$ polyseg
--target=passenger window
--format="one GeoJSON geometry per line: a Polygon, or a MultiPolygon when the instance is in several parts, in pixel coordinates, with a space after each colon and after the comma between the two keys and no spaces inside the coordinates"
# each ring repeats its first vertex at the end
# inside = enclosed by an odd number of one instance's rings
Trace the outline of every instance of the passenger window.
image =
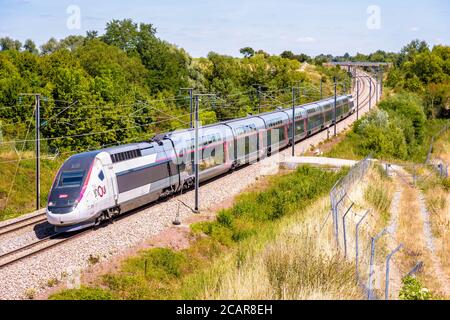
{"type": "Polygon", "coordinates": [[[102,170],[101,170],[99,174],[98,175],[99,178],[102,182],[104,179],[104,174],[102,170]]]}

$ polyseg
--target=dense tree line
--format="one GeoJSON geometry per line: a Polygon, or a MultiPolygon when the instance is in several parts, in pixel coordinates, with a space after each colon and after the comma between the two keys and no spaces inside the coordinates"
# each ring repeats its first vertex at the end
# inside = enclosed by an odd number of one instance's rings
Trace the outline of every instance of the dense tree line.
{"type": "MultiPolygon", "coordinates": [[[[300,62],[290,57],[273,55],[247,48],[242,50],[245,57],[237,58],[212,52],[206,57],[195,59],[182,49],[159,38],[153,25],[142,23],[138,24],[129,19],[112,21],[107,24],[103,36],[92,30],[84,36],[69,36],[60,40],[52,38],[39,48],[30,39],[24,43],[8,38],[0,38],[0,120],[2,135],[11,140],[25,138],[28,127],[33,128],[33,97],[20,97],[20,93],[40,93],[42,97],[41,104],[41,131],[46,145],[52,150],[94,148],[109,144],[147,138],[156,133],[187,126],[189,119],[189,103],[185,91],[181,92],[179,88],[192,88],[197,92],[214,93],[218,96],[214,99],[203,99],[201,118],[204,123],[241,116],[258,111],[267,111],[266,104],[273,108],[274,104],[289,100],[291,86],[299,81],[306,84],[312,81],[306,72],[300,70],[300,62]]],[[[334,75],[346,76],[344,72],[336,68],[322,73],[325,82],[334,75]]]]}
{"type": "Polygon", "coordinates": [[[395,93],[404,91],[417,94],[422,99],[424,106],[426,115],[430,118],[450,118],[450,46],[437,45],[430,49],[429,45],[424,41],[415,40],[403,47],[399,53],[387,52],[380,50],[368,55],[359,53],[352,57],[348,53],[343,56],[337,57],[328,57],[330,61],[355,61],[384,62],[391,63],[392,67],[388,71],[386,85],[394,89],[395,93]]]}
{"type": "MultiPolygon", "coordinates": [[[[388,75],[386,83],[397,91],[411,91],[419,94],[425,105],[425,113],[431,117],[448,116],[449,92],[449,47],[437,46],[430,50],[425,42],[414,41],[397,54],[379,51],[367,56],[360,54],[352,57],[348,54],[341,57],[326,55],[311,57],[304,54],[285,51],[278,55],[271,55],[264,51],[246,47],[241,49],[242,58],[233,57],[211,52],[205,58],[193,58],[184,50],[159,38],[154,25],[126,20],[112,20],[107,24],[103,36],[96,31],[88,31],[85,36],[69,36],[60,40],[51,38],[38,49],[33,40],[26,40],[24,44],[14,39],[0,38],[0,121],[2,137],[11,140],[24,139],[29,130],[28,139],[32,139],[34,101],[32,97],[19,97],[20,93],[41,93],[41,131],[46,145],[53,151],[57,149],[78,150],[121,142],[129,142],[148,138],[157,133],[187,126],[189,121],[189,103],[186,92],[180,88],[193,88],[195,92],[216,94],[215,98],[204,98],[201,102],[201,119],[205,124],[217,121],[269,110],[284,103],[289,104],[292,85],[297,84],[318,86],[318,82],[323,78],[325,95],[330,94],[332,76],[349,81],[344,71],[337,68],[323,68],[322,63],[332,61],[375,61],[390,62],[394,65],[388,75]],[[302,63],[313,65],[315,75],[303,70],[302,63]]],[[[318,99],[318,94],[317,90],[303,93],[302,101],[318,99]]]]}
{"type": "Polygon", "coordinates": [[[428,117],[435,118],[437,117],[450,118],[450,46],[437,45],[430,49],[426,43],[417,40],[404,47],[398,56],[393,69],[389,72],[387,80],[387,85],[393,88],[397,91],[404,91],[413,92],[419,95],[423,99],[425,111],[428,117]]]}
{"type": "Polygon", "coordinates": [[[349,143],[356,154],[363,156],[371,153],[378,158],[424,161],[432,135],[442,127],[443,121],[435,118],[450,118],[450,47],[438,45],[430,49],[426,42],[415,40],[403,48],[399,54],[379,52],[368,56],[358,55],[350,59],[361,61],[376,61],[389,62],[393,65],[388,71],[386,84],[390,89],[388,97],[381,102],[378,109],[366,118],[357,122],[349,136],[349,143]]]}

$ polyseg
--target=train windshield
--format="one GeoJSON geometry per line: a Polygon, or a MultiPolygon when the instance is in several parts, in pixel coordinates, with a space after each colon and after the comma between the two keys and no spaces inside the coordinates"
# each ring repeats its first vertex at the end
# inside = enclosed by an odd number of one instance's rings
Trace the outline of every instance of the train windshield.
{"type": "Polygon", "coordinates": [[[88,173],[94,160],[96,154],[92,153],[86,153],[73,156],[66,161],[61,168],[59,173],[55,180],[53,188],[50,193],[48,207],[69,207],[76,205],[76,201],[80,196],[83,185],[88,177],[88,173]]]}
{"type": "Polygon", "coordinates": [[[63,171],[59,180],[58,187],[80,187],[83,181],[83,178],[85,174],[85,171],[75,171],[73,172],[69,171],[65,171],[64,173],[63,171]]]}

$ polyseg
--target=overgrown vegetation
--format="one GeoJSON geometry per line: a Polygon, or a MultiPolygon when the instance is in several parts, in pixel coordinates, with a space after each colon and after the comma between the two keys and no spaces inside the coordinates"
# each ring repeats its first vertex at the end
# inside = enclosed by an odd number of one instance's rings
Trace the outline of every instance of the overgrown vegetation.
{"type": "Polygon", "coordinates": [[[370,173],[368,180],[372,181],[367,186],[364,193],[364,197],[370,206],[377,211],[377,217],[381,217],[381,222],[383,227],[386,226],[390,218],[390,209],[393,198],[394,190],[391,180],[387,177],[382,168],[378,166],[376,171],[370,173]]]}
{"type": "Polygon", "coordinates": [[[422,283],[414,276],[407,276],[402,279],[403,285],[399,294],[399,298],[402,300],[429,300],[433,299],[432,293],[428,289],[423,287],[422,283]]]}
{"type": "Polygon", "coordinates": [[[391,160],[395,159],[421,162],[425,160],[432,137],[443,127],[446,119],[450,118],[450,97],[449,93],[450,73],[450,46],[435,46],[430,50],[426,42],[414,40],[403,48],[400,53],[395,54],[378,51],[372,55],[366,56],[359,54],[354,57],[346,57],[350,60],[359,61],[372,61],[391,62],[392,66],[387,75],[387,80],[384,84],[388,87],[388,97],[379,103],[379,108],[357,122],[346,138],[328,153],[329,156],[353,158],[360,158],[371,152],[376,158],[391,160]]]}
{"type": "Polygon", "coordinates": [[[425,113],[431,118],[437,117],[450,118],[450,47],[438,45],[430,49],[425,41],[415,40],[403,48],[395,61],[395,68],[389,72],[386,84],[398,91],[404,90],[417,93],[423,98],[425,113]]]}
{"type": "Polygon", "coordinates": [[[432,138],[445,124],[445,120],[441,119],[427,119],[425,115],[420,97],[411,93],[403,92],[387,98],[380,102],[379,109],[373,111],[363,118],[356,122],[354,126],[345,139],[343,140],[327,153],[327,156],[335,157],[354,158],[361,158],[370,153],[376,158],[390,160],[396,159],[423,162],[426,158],[432,138]]]}
{"type": "MultiPolygon", "coordinates": [[[[426,205],[430,216],[430,221],[431,229],[434,239],[435,254],[439,259],[443,272],[450,275],[450,258],[449,260],[450,241],[448,234],[450,223],[450,177],[441,177],[434,168],[428,167],[422,173],[417,185],[422,191],[425,196],[426,205]]],[[[433,146],[433,151],[431,157],[433,161],[441,161],[445,164],[449,163],[450,149],[447,147],[450,146],[450,130],[436,140],[433,146]]]]}
{"type": "MultiPolygon", "coordinates": [[[[15,156],[10,156],[7,154],[0,155],[0,162],[5,161],[5,163],[0,163],[0,220],[10,219],[18,216],[22,214],[31,212],[35,210],[35,162],[33,153],[26,153],[19,166],[14,162],[9,162],[11,158],[15,160],[15,156]]],[[[57,158],[53,160],[47,159],[41,159],[41,195],[40,199],[42,204],[46,203],[49,190],[57,171],[62,163],[62,159],[57,158]]]]}
{"type": "MultiPolygon", "coordinates": [[[[110,21],[106,26],[104,34],[100,36],[97,32],[90,32],[85,36],[70,36],[59,41],[53,38],[42,46],[40,52],[30,43],[24,46],[19,42],[6,38],[0,39],[0,120],[3,137],[11,140],[24,139],[28,122],[32,116],[34,101],[32,97],[19,98],[20,93],[36,92],[42,95],[42,138],[51,138],[98,132],[104,133],[84,136],[44,141],[51,150],[74,150],[137,139],[149,138],[154,134],[185,126],[188,121],[189,104],[186,91],[181,97],[180,88],[192,87],[196,92],[208,92],[218,94],[215,101],[203,101],[201,119],[206,124],[222,119],[244,116],[259,109],[266,111],[273,108],[282,101],[290,101],[290,87],[294,82],[313,83],[306,72],[301,71],[301,62],[260,51],[241,59],[210,52],[207,57],[194,59],[184,50],[157,37],[153,24],[135,23],[130,19],[110,21]]],[[[330,77],[336,75],[344,79],[345,71],[333,68],[321,74],[327,84],[330,77]]],[[[303,97],[304,103],[309,99],[317,99],[319,93],[313,92],[303,97]]],[[[330,86],[325,85],[325,94],[331,93],[330,86]]],[[[316,86],[320,79],[314,79],[316,86]]]]}
{"type": "MultiPolygon", "coordinates": [[[[216,221],[199,223],[192,226],[193,240],[189,248],[179,251],[163,248],[144,250],[139,256],[126,260],[118,273],[104,275],[95,287],[84,287],[80,290],[65,290],[52,296],[53,299],[76,299],[88,296],[111,297],[118,299],[164,299],[168,298],[189,299],[205,298],[205,286],[220,285],[223,273],[241,266],[255,254],[263,249],[269,241],[273,240],[279,232],[281,225],[285,225],[285,220],[295,214],[296,219],[301,219],[304,210],[321,196],[328,192],[337,179],[345,174],[345,170],[338,173],[332,173],[309,167],[302,167],[293,173],[271,178],[269,186],[265,191],[251,192],[240,195],[232,208],[223,210],[219,213],[216,221]]],[[[331,258],[329,268],[347,268],[331,258]]],[[[268,257],[267,268],[278,268],[273,259],[268,257]]],[[[274,279],[273,287],[279,286],[279,282],[274,279]]],[[[325,258],[321,266],[329,264],[325,258]]],[[[303,283],[299,280],[298,285],[303,283]]]]}

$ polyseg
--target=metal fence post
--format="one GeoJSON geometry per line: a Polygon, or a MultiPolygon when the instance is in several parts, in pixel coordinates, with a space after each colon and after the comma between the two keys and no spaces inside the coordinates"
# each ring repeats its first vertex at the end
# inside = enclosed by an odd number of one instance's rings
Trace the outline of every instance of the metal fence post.
{"type": "Polygon", "coordinates": [[[346,232],[346,228],[345,219],[347,215],[350,211],[354,205],[354,202],[352,202],[352,203],[343,216],[342,220],[343,224],[343,230],[344,248],[344,257],[347,258],[347,245],[346,232]]]}
{"type": "Polygon", "coordinates": [[[374,271],[373,269],[374,265],[375,251],[375,247],[376,241],[387,231],[384,228],[381,232],[374,237],[371,238],[371,247],[370,266],[369,272],[368,287],[368,300],[371,300],[373,296],[372,291],[372,278],[374,271]]]}
{"type": "Polygon", "coordinates": [[[358,231],[359,227],[362,222],[366,217],[370,211],[371,210],[367,210],[366,212],[358,222],[356,225],[355,232],[355,257],[356,273],[356,277],[358,282],[359,280],[359,272],[358,268],[359,260],[359,252],[358,235],[358,231]]]}
{"type": "Polygon", "coordinates": [[[389,254],[386,259],[386,271],[385,290],[385,300],[389,300],[389,279],[390,265],[390,261],[393,255],[400,250],[403,246],[403,244],[401,244],[389,254]]]}
{"type": "Polygon", "coordinates": [[[347,194],[346,191],[343,196],[340,199],[335,205],[335,232],[337,249],[339,250],[339,235],[338,237],[339,231],[338,221],[339,215],[339,206],[342,201],[343,201],[347,194]]]}
{"type": "MultiPolygon", "coordinates": [[[[331,211],[333,226],[333,233],[335,233],[335,227],[336,223],[335,220],[335,199],[333,189],[332,190],[330,193],[331,211]]],[[[336,235],[335,236],[336,238],[336,235]]]]}
{"type": "Polygon", "coordinates": [[[420,261],[406,274],[406,276],[410,276],[421,270],[423,267],[423,263],[424,262],[420,261]]]}

